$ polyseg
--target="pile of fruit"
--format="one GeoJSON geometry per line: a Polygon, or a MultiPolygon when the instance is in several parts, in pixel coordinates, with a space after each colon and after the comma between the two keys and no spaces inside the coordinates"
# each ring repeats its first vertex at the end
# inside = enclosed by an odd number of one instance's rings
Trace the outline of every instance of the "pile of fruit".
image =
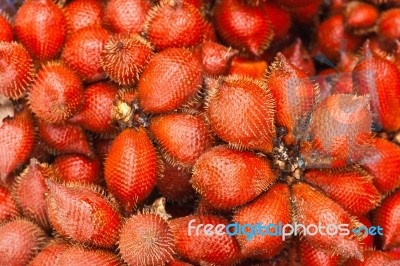
{"type": "Polygon", "coordinates": [[[400,0],[351,1],[345,0],[127,0],[76,0],[72,1],[26,0],[16,10],[15,14],[0,13],[0,265],[352,265],[400,265],[400,0]],[[250,238],[253,229],[249,227],[240,234],[210,234],[205,230],[189,230],[203,223],[204,228],[233,223],[256,225],[301,224],[308,228],[314,226],[347,225],[351,234],[343,235],[327,230],[325,234],[308,234],[301,228],[285,239],[279,236],[256,234],[250,238]],[[378,228],[383,234],[357,229],[378,228]]]}

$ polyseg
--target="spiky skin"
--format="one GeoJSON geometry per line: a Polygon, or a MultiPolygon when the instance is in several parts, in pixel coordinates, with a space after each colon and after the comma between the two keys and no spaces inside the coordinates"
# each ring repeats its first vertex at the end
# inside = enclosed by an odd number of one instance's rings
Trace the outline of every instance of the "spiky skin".
{"type": "Polygon", "coordinates": [[[65,182],[70,182],[95,183],[98,181],[101,173],[101,164],[97,158],[91,159],[85,156],[77,154],[66,154],[57,156],[51,166],[59,173],[59,179],[65,182]]]}
{"type": "Polygon", "coordinates": [[[346,6],[344,13],[345,23],[347,27],[356,32],[361,32],[359,33],[367,32],[375,25],[378,19],[379,15],[379,11],[376,6],[370,4],[357,1],[352,1],[354,2],[349,2],[346,6]]]}
{"type": "Polygon", "coordinates": [[[67,120],[79,111],[82,107],[84,103],[84,92],[79,77],[63,64],[56,62],[58,63],[50,63],[44,66],[39,72],[35,81],[30,89],[29,98],[30,108],[36,115],[38,117],[49,123],[60,123],[67,120]]]}
{"type": "Polygon", "coordinates": [[[389,253],[380,251],[370,250],[365,250],[363,256],[364,254],[364,261],[360,261],[355,259],[350,259],[346,261],[343,265],[346,266],[378,266],[383,265],[398,266],[399,264],[399,260],[390,256],[389,253]]]}
{"type": "Polygon", "coordinates": [[[111,252],[107,251],[92,249],[88,249],[77,246],[72,246],[64,251],[61,255],[58,261],[58,266],[69,266],[73,265],[88,266],[122,266],[124,265],[120,260],[117,255],[111,252]]]}
{"type": "Polygon", "coordinates": [[[105,248],[111,248],[116,244],[118,237],[119,230],[121,226],[121,218],[114,200],[103,195],[102,190],[98,188],[71,183],[66,185],[63,185],[47,178],[46,182],[49,192],[47,199],[48,217],[54,229],[61,235],[83,244],[87,244],[105,248]]]}
{"type": "Polygon", "coordinates": [[[38,1],[34,0],[25,1],[18,11],[15,18],[15,31],[16,35],[20,41],[27,49],[33,58],[45,61],[46,60],[54,59],[58,54],[64,44],[66,36],[66,21],[61,9],[51,0],[38,1]]]}
{"type": "Polygon", "coordinates": [[[202,153],[212,146],[214,140],[211,134],[209,127],[201,116],[198,116],[187,114],[176,113],[157,117],[151,120],[149,128],[156,141],[160,144],[163,154],[167,161],[173,164],[189,167],[193,166],[202,153]]]}
{"type": "Polygon", "coordinates": [[[1,94],[7,97],[11,97],[15,99],[19,98],[25,94],[28,90],[33,80],[35,73],[33,62],[29,54],[24,47],[20,44],[15,42],[9,43],[0,41],[0,94],[1,94]]]}
{"type": "Polygon", "coordinates": [[[121,34],[119,35],[115,35],[108,40],[104,47],[102,54],[101,64],[104,70],[109,77],[120,85],[125,86],[133,85],[138,80],[141,73],[150,59],[153,55],[152,46],[148,41],[139,35],[133,34],[121,34]]]}
{"type": "Polygon", "coordinates": [[[0,223],[2,223],[14,217],[18,216],[20,212],[14,200],[10,191],[5,187],[1,185],[0,186],[0,223]]]}
{"type": "Polygon", "coordinates": [[[168,263],[167,266],[193,266],[193,264],[187,263],[182,261],[178,259],[174,259],[174,260],[168,263]]]}
{"type": "Polygon", "coordinates": [[[120,33],[140,33],[144,28],[144,24],[148,13],[151,8],[150,2],[146,0],[110,0],[107,5],[104,11],[104,22],[110,27],[113,32],[120,33]]]}
{"type": "Polygon", "coordinates": [[[47,240],[47,235],[39,226],[29,221],[22,218],[18,218],[0,226],[0,255],[0,265],[17,266],[27,265],[30,259],[40,250],[47,240]]]}
{"type": "Polygon", "coordinates": [[[201,51],[203,70],[205,74],[210,75],[221,75],[226,74],[230,66],[231,61],[233,57],[237,52],[236,50],[233,50],[217,43],[208,41],[210,42],[204,42],[202,46],[201,51]]]}
{"type": "Polygon", "coordinates": [[[271,65],[269,71],[266,76],[267,81],[266,84],[268,89],[270,90],[274,97],[276,105],[276,122],[278,125],[286,128],[288,133],[284,138],[286,144],[291,145],[300,141],[303,137],[307,122],[316,103],[316,99],[318,94],[318,89],[311,81],[305,73],[301,71],[295,66],[282,54],[278,53],[275,60],[271,65]]]}
{"type": "Polygon", "coordinates": [[[164,265],[173,259],[172,255],[174,254],[174,238],[167,222],[160,217],[159,215],[151,213],[144,213],[131,216],[122,227],[118,242],[120,253],[124,261],[131,265],[138,265],[149,266],[164,265]]]}
{"type": "Polygon", "coordinates": [[[23,112],[18,113],[12,118],[6,118],[0,128],[0,147],[2,147],[0,153],[0,180],[5,182],[5,179],[12,171],[23,163],[28,159],[34,143],[34,129],[31,116],[27,109],[22,111],[23,112]]]}
{"type": "Polygon", "coordinates": [[[69,247],[70,246],[63,242],[57,243],[55,240],[54,242],[50,242],[46,247],[37,254],[37,256],[32,259],[29,264],[31,266],[49,266],[58,265],[58,263],[64,251],[68,249],[69,247]]]}
{"type": "Polygon", "coordinates": [[[4,41],[5,42],[9,42],[13,41],[14,36],[13,29],[12,25],[8,17],[4,12],[0,11],[0,42],[4,41]]]}
{"type": "Polygon", "coordinates": [[[305,180],[320,188],[326,195],[346,209],[349,213],[356,216],[360,216],[365,214],[376,207],[380,200],[380,194],[373,184],[372,179],[373,177],[363,170],[356,168],[346,168],[342,169],[323,170],[321,171],[315,170],[311,170],[305,174],[305,180]]]}
{"type": "Polygon", "coordinates": [[[69,123],[59,124],[51,124],[40,121],[38,123],[38,130],[44,141],[55,153],[75,153],[85,155],[92,155],[92,151],[87,139],[87,137],[84,131],[80,126],[73,124],[69,123]]]}
{"type": "Polygon", "coordinates": [[[101,80],[106,77],[105,73],[101,66],[101,54],[105,44],[110,36],[110,33],[104,28],[96,26],[83,28],[73,33],[66,42],[60,58],[67,63],[85,82],[93,82],[101,80]]]}
{"type": "Polygon", "coordinates": [[[372,150],[373,152],[367,157],[363,160],[362,164],[364,168],[370,172],[374,176],[373,181],[378,190],[384,193],[390,192],[400,187],[400,171],[399,167],[397,167],[400,163],[400,148],[395,144],[387,140],[383,139],[375,138],[371,143],[372,150]]]}
{"type": "Polygon", "coordinates": [[[400,246],[400,237],[399,233],[400,227],[400,193],[398,192],[392,195],[384,200],[381,205],[377,210],[374,217],[374,224],[381,226],[383,229],[383,237],[382,235],[383,248],[385,250],[396,247],[400,246]]]}
{"type": "Polygon", "coordinates": [[[309,54],[307,50],[304,46],[300,38],[297,38],[294,43],[290,46],[282,50],[282,54],[295,66],[309,76],[314,76],[316,72],[314,64],[310,54],[309,54]]]}
{"type": "Polygon", "coordinates": [[[334,266],[339,265],[340,259],[340,257],[336,255],[331,256],[328,252],[320,250],[316,248],[312,245],[302,240],[299,244],[299,250],[301,261],[303,265],[312,266],[321,266],[319,265],[334,266]]]}
{"type": "Polygon", "coordinates": [[[215,208],[228,210],[246,203],[254,199],[261,193],[270,187],[275,180],[275,173],[272,171],[268,162],[262,158],[258,157],[250,152],[237,151],[229,148],[223,145],[215,147],[204,153],[197,161],[194,167],[191,182],[194,188],[215,208]]]}
{"type": "Polygon", "coordinates": [[[267,14],[262,11],[259,7],[255,7],[249,6],[238,0],[223,0],[215,6],[215,22],[217,30],[223,39],[231,46],[241,51],[246,51],[258,56],[262,54],[268,47],[273,37],[274,32],[267,14]]]}
{"type": "Polygon", "coordinates": [[[268,65],[266,61],[262,60],[251,60],[241,57],[236,56],[231,62],[231,66],[229,70],[229,75],[239,75],[248,76],[255,79],[263,79],[266,71],[267,71],[268,67],[268,65]]]}
{"type": "Polygon", "coordinates": [[[89,86],[85,89],[84,94],[85,101],[81,110],[74,116],[68,121],[76,123],[93,132],[98,133],[110,133],[114,131],[114,129],[111,125],[112,117],[111,111],[113,106],[113,102],[117,94],[118,87],[112,83],[100,82],[89,86]]]}
{"type": "Polygon", "coordinates": [[[145,129],[141,128],[137,130],[128,128],[118,135],[113,142],[112,146],[105,161],[104,172],[106,184],[109,192],[113,194],[120,202],[123,210],[128,213],[132,211],[137,203],[143,201],[152,191],[156,183],[156,178],[158,171],[158,161],[156,151],[149,138],[145,129]]]}
{"type": "Polygon", "coordinates": [[[191,52],[183,48],[170,48],[159,53],[152,58],[143,72],[139,80],[137,92],[140,104],[144,111],[150,113],[159,113],[173,111],[194,98],[198,92],[200,88],[202,80],[202,73],[201,60],[199,55],[191,52]]]}
{"type": "Polygon", "coordinates": [[[201,228],[198,235],[193,229],[190,236],[188,234],[188,223],[193,219],[197,220],[192,224],[195,226],[201,224],[211,224],[215,226],[219,224],[228,225],[229,222],[224,218],[212,215],[191,215],[184,217],[174,219],[170,221],[170,227],[173,233],[175,240],[175,249],[178,254],[189,261],[197,264],[202,263],[221,265],[233,265],[240,258],[240,251],[236,241],[233,237],[225,233],[221,235],[214,234],[210,236],[204,234],[204,228],[201,228]]]}
{"type": "Polygon", "coordinates": [[[173,47],[190,47],[198,45],[203,40],[204,26],[204,20],[199,10],[191,4],[186,1],[180,0],[174,0],[170,1],[161,1],[161,4],[151,9],[147,17],[145,25],[145,31],[150,42],[159,50],[164,50],[173,47]]]}
{"type": "Polygon", "coordinates": [[[274,41],[277,40],[281,40],[285,38],[290,29],[292,25],[292,20],[289,12],[281,7],[277,4],[275,2],[271,1],[272,2],[266,2],[261,5],[261,7],[263,11],[267,16],[270,21],[273,28],[274,35],[273,36],[274,41]]]}
{"type": "MultiPolygon", "coordinates": [[[[283,224],[291,224],[290,196],[288,187],[283,184],[276,184],[267,192],[253,202],[236,210],[233,217],[233,222],[243,225],[246,224],[255,224],[259,223],[264,226],[268,226],[268,224],[273,224],[277,225],[280,221],[283,224]]],[[[245,257],[251,257],[261,259],[266,259],[276,255],[284,248],[284,242],[281,237],[267,235],[265,231],[265,235],[255,235],[252,239],[248,239],[244,234],[236,237],[240,246],[241,254],[245,257]]],[[[265,229],[273,234],[275,230],[273,229],[265,229]]],[[[250,230],[245,230],[250,234],[250,230]]]]}
{"type": "Polygon", "coordinates": [[[272,141],[275,136],[274,112],[275,103],[271,93],[262,82],[246,77],[233,75],[235,76],[220,77],[218,80],[210,80],[207,85],[207,107],[206,115],[214,132],[222,139],[235,147],[240,148],[260,150],[269,153],[272,149],[272,141]]]}
{"type": "Polygon", "coordinates": [[[80,29],[85,27],[92,26],[101,26],[102,22],[103,13],[103,9],[102,5],[100,1],[94,0],[77,0],[68,4],[64,9],[64,14],[66,19],[67,25],[67,31],[69,35],[80,29]]]}

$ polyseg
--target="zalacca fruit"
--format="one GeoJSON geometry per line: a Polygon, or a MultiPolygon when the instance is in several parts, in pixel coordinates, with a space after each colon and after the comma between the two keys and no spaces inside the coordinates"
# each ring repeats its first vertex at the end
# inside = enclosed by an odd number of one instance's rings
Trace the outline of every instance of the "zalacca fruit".
{"type": "Polygon", "coordinates": [[[65,7],[64,12],[67,24],[67,30],[69,35],[76,31],[82,28],[90,26],[101,26],[102,22],[103,10],[102,4],[96,0],[77,0],[70,3],[65,7]]]}

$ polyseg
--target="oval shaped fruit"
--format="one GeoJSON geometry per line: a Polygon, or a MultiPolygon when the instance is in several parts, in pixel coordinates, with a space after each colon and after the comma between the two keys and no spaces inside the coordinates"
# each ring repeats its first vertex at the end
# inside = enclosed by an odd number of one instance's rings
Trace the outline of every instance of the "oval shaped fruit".
{"type": "Polygon", "coordinates": [[[14,217],[18,216],[20,211],[19,210],[9,190],[5,187],[1,185],[0,186],[0,223],[2,223],[14,217]]]}
{"type": "Polygon", "coordinates": [[[68,249],[69,247],[70,246],[65,243],[61,242],[59,243],[56,241],[51,241],[45,248],[41,250],[37,256],[30,261],[29,265],[32,266],[43,266],[58,265],[58,263],[64,251],[68,249]]]}
{"type": "Polygon", "coordinates": [[[364,34],[371,30],[371,29],[376,23],[378,19],[379,15],[379,11],[376,6],[358,1],[350,1],[346,6],[344,13],[344,17],[346,26],[357,33],[364,34]]]}
{"type": "Polygon", "coordinates": [[[204,73],[210,75],[221,75],[225,74],[228,70],[233,56],[237,54],[237,51],[219,44],[215,42],[207,41],[209,42],[204,42],[201,49],[202,63],[204,73]]]}
{"type": "Polygon", "coordinates": [[[77,154],[66,154],[57,156],[51,166],[57,171],[59,175],[59,179],[65,182],[73,182],[92,183],[96,183],[99,179],[101,172],[101,164],[97,158],[90,159],[85,156],[77,154]]]}
{"type": "Polygon", "coordinates": [[[273,1],[266,1],[260,5],[263,11],[271,22],[271,25],[273,28],[274,35],[273,36],[274,41],[276,41],[283,40],[287,35],[292,25],[292,19],[290,13],[286,10],[273,1]]]}
{"type": "Polygon", "coordinates": [[[300,70],[309,76],[314,76],[316,72],[314,64],[310,54],[309,54],[307,50],[304,46],[302,40],[299,38],[297,38],[294,43],[290,46],[282,50],[282,54],[295,66],[300,70]]]}
{"type": "Polygon", "coordinates": [[[11,22],[8,16],[5,12],[1,11],[0,12],[0,42],[4,41],[5,42],[10,42],[12,41],[14,36],[13,29],[11,22]]]}
{"type": "Polygon", "coordinates": [[[102,5],[100,1],[94,0],[77,0],[68,4],[64,9],[64,14],[66,19],[67,25],[67,30],[69,35],[80,29],[85,27],[92,26],[101,26],[103,14],[103,9],[102,5]]]}
{"type": "Polygon", "coordinates": [[[53,1],[48,0],[39,1],[35,0],[24,1],[24,4],[19,8],[15,18],[15,32],[17,37],[35,59],[44,60],[54,59],[58,54],[64,44],[66,36],[66,21],[61,9],[53,1]]]}
{"type": "Polygon", "coordinates": [[[399,39],[400,37],[400,32],[399,28],[400,24],[399,22],[400,16],[400,8],[391,8],[381,13],[379,18],[378,25],[378,34],[382,37],[389,41],[395,41],[399,39]]]}
{"type": "Polygon", "coordinates": [[[112,146],[105,161],[104,172],[106,184],[109,192],[113,194],[120,202],[124,212],[132,212],[136,204],[144,200],[151,192],[155,186],[158,169],[157,154],[144,128],[134,129],[128,128],[118,135],[113,142],[112,146]]]}
{"type": "Polygon", "coordinates": [[[271,169],[269,163],[264,159],[257,156],[250,152],[246,152],[234,150],[222,145],[213,148],[204,153],[197,161],[194,167],[191,182],[193,186],[205,199],[209,203],[215,208],[228,210],[235,207],[242,205],[252,200],[270,187],[275,180],[275,174],[271,169]]]}
{"type": "Polygon", "coordinates": [[[117,255],[111,252],[98,249],[88,249],[78,246],[72,246],[64,251],[59,258],[57,266],[69,266],[73,265],[88,266],[122,266],[124,265],[120,260],[117,255]]]}
{"type": "Polygon", "coordinates": [[[317,266],[321,265],[330,266],[334,266],[339,265],[340,259],[340,257],[336,255],[332,256],[327,252],[314,247],[314,246],[310,244],[305,241],[300,241],[299,246],[299,254],[300,252],[301,261],[303,265],[312,266],[317,266]]]}
{"type": "Polygon", "coordinates": [[[219,137],[233,146],[239,148],[254,149],[266,152],[271,152],[273,144],[272,141],[275,136],[275,127],[274,122],[275,110],[275,103],[271,92],[266,88],[265,83],[246,77],[233,75],[235,76],[220,77],[218,80],[209,80],[207,87],[207,100],[206,98],[207,109],[206,114],[212,128],[219,137]]]}
{"type": "Polygon", "coordinates": [[[159,53],[152,58],[147,66],[144,70],[139,80],[137,93],[138,93],[139,102],[144,112],[155,113],[159,113],[173,111],[194,98],[198,92],[200,88],[202,80],[202,70],[200,56],[183,48],[170,48],[159,53]]]}

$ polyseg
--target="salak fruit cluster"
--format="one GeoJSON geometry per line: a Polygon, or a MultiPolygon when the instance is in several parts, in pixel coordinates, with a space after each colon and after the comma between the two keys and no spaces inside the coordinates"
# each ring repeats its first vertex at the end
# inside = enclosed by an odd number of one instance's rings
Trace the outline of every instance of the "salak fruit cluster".
{"type": "Polygon", "coordinates": [[[26,0],[13,15],[0,14],[0,265],[352,265],[386,266],[400,265],[400,9],[400,1],[288,0],[265,1],[261,0],[78,0],[72,1],[26,0]],[[383,235],[352,234],[309,234],[301,229],[284,240],[280,236],[256,235],[248,240],[249,229],[241,234],[206,235],[203,229],[188,236],[189,223],[194,219],[196,224],[258,224],[347,225],[351,232],[364,227],[379,226],[383,235]]]}

